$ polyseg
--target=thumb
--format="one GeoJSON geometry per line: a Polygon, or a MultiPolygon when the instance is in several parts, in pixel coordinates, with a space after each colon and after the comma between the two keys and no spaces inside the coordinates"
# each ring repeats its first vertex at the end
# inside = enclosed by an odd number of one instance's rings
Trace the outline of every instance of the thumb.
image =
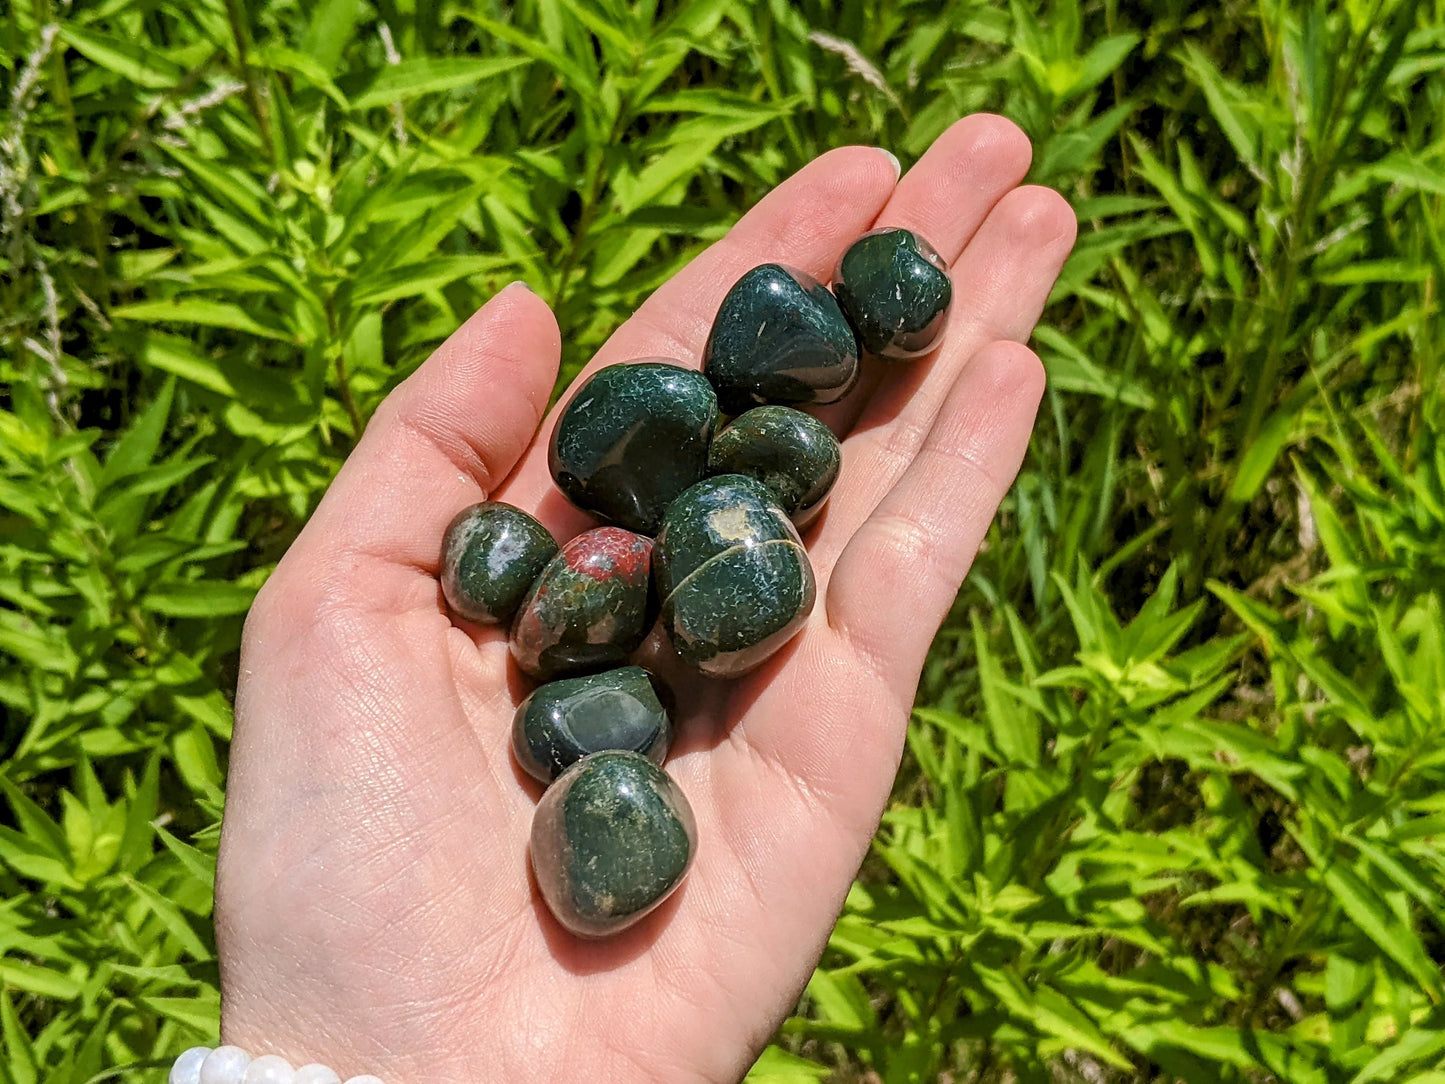
{"type": "Polygon", "coordinates": [[[411,571],[435,573],[446,523],[463,507],[485,499],[509,473],[530,444],[554,385],[560,361],[560,335],[554,316],[543,301],[522,283],[514,283],[497,293],[382,402],[311,519],[278,570],[277,579],[293,564],[307,569],[310,582],[320,580],[318,561],[342,576],[365,576],[367,596],[379,603],[376,567],[362,568],[368,558],[411,571]]]}

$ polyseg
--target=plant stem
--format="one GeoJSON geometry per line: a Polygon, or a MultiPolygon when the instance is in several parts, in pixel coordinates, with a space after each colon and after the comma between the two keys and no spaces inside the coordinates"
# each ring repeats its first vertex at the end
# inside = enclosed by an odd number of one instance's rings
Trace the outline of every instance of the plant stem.
{"type": "MultiPolygon", "coordinates": [[[[85,151],[75,111],[66,62],[66,49],[61,39],[57,38],[49,60],[51,71],[50,85],[51,93],[60,109],[75,156],[75,168],[87,173],[85,151]]],[[[109,307],[109,279],[105,264],[105,250],[104,237],[92,198],[85,201],[80,214],[86,234],[86,242],[95,261],[95,280],[91,285],[91,292],[96,303],[104,311],[109,307]]],[[[52,16],[49,0],[37,0],[36,10],[38,21],[42,26],[50,22],[52,16]]],[[[90,192],[95,193],[93,185],[90,192]]],[[[91,177],[92,186],[95,178],[91,177]]]]}
{"type": "Polygon", "coordinates": [[[349,373],[345,362],[344,351],[338,348],[335,359],[335,366],[337,373],[340,396],[353,428],[353,444],[360,439],[365,425],[349,384],[349,373]]]}
{"type": "Polygon", "coordinates": [[[247,17],[241,6],[241,0],[225,0],[226,9],[250,106],[255,116],[266,156],[274,165],[276,161],[275,147],[270,128],[268,114],[256,71],[249,64],[249,35],[247,17]]]}

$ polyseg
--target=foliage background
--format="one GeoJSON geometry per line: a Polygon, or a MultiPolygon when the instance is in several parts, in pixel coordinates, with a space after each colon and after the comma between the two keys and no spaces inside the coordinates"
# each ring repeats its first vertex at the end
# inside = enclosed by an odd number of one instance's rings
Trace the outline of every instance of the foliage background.
{"type": "Polygon", "coordinates": [[[931,657],[895,801],[806,999],[752,1074],[757,1081],[1445,1082],[1445,635],[1445,455],[1439,298],[1445,265],[1445,1],[1291,2],[864,0],[473,0],[11,0],[0,17],[0,741],[0,1081],[17,1084],[154,1079],[163,1057],[213,1034],[217,1003],[209,908],[238,633],[250,596],[306,517],[377,401],[495,288],[523,277],[555,304],[574,369],[645,295],[802,161],[839,142],[883,143],[909,162],[958,114],[989,108],[1015,117],[1038,144],[1032,179],[1060,187],[1077,206],[1083,235],[1037,338],[1051,384],[1028,463],[931,657]]]}

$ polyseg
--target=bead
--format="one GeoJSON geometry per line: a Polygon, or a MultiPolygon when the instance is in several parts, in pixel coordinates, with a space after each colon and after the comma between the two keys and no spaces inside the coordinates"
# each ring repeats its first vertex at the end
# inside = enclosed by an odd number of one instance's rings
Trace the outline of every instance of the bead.
{"type": "Polygon", "coordinates": [[[352,1077],[347,1080],[345,1084],[384,1084],[381,1079],[373,1075],[366,1074],[352,1077]]]}
{"type": "Polygon", "coordinates": [[[214,1049],[203,1061],[199,1076],[199,1084],[242,1084],[245,1072],[251,1060],[246,1052],[235,1046],[225,1045],[214,1049]]]}
{"type": "Polygon", "coordinates": [[[648,672],[634,665],[588,676],[554,681],[540,686],[515,711],[513,730],[513,749],[519,764],[533,777],[547,784],[584,756],[606,750],[626,750],[640,753],[656,764],[662,764],[670,741],[671,723],[648,672]]]}
{"type": "Polygon", "coordinates": [[[717,397],[707,379],[699,373],[664,360],[614,365],[599,370],[574,393],[554,428],[549,448],[549,468],[558,487],[578,507],[616,525],[651,536],[656,530],[668,502],[705,475],[707,451],[718,417],[717,397]]]}
{"type": "Polygon", "coordinates": [[[914,359],[933,350],[942,336],[953,291],[946,263],[929,242],[910,230],[889,227],[864,234],[847,249],[835,270],[833,290],[863,349],[876,356],[894,360],[914,359]]]}
{"type": "Polygon", "coordinates": [[[275,1055],[263,1055],[250,1062],[242,1079],[242,1084],[295,1084],[295,1071],[285,1059],[275,1055]]]}
{"type": "Polygon", "coordinates": [[[177,1059],[169,1072],[168,1084],[199,1084],[201,1067],[205,1059],[211,1052],[211,1048],[200,1046],[186,1049],[177,1059]]]}
{"type": "Polygon", "coordinates": [[[827,426],[812,416],[789,407],[772,405],[757,407],[738,416],[714,438],[709,454],[709,475],[738,474],[749,476],[764,484],[800,530],[812,522],[821,511],[841,468],[841,450],[838,440],[827,426]]]}
{"type": "Polygon", "coordinates": [[[724,297],[704,349],[703,370],[717,391],[721,409],[734,415],[762,403],[831,403],[845,396],[855,385],[859,371],[858,347],[853,332],[833,295],[807,273],[779,264],[764,264],[745,273],[724,297]]]}
{"type": "Polygon", "coordinates": [[[542,680],[623,665],[628,655],[639,646],[653,623],[654,613],[650,603],[649,572],[653,540],[618,527],[599,527],[581,534],[567,543],[539,575],[520,607],[511,634],[510,649],[519,667],[532,677],[542,680]]]}
{"type": "Polygon", "coordinates": [[[450,522],[443,539],[440,569],[440,579],[444,595],[453,612],[466,620],[482,624],[503,623],[511,619],[530,586],[559,548],[547,529],[531,515],[501,502],[485,502],[465,508],[450,522]]]}
{"type": "Polygon", "coordinates": [[[582,937],[604,937],[633,925],[664,901],[681,884],[695,855],[697,839],[694,816],[683,793],[666,773],[643,757],[631,752],[598,752],[569,767],[544,794],[534,816],[530,852],[537,883],[551,912],[566,929],[582,937]]]}
{"type": "Polygon", "coordinates": [[[333,1070],[326,1066],[318,1063],[313,1063],[302,1067],[296,1071],[294,1084],[341,1084],[341,1078],[333,1070]]]}
{"type": "Polygon", "coordinates": [[[754,479],[739,475],[721,475],[695,485],[670,506],[655,545],[654,575],[658,595],[662,600],[662,623],[678,656],[707,676],[734,677],[758,666],[800,631],[814,605],[816,589],[812,568],[796,529],[766,487],[754,479]]]}

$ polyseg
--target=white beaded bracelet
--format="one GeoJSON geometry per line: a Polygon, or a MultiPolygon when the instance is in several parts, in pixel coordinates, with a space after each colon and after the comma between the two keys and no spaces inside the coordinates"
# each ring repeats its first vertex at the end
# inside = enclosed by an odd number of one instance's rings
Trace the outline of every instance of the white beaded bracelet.
{"type": "MultiPolygon", "coordinates": [[[[240,1048],[228,1045],[217,1048],[195,1047],[187,1050],[178,1057],[169,1073],[168,1084],[342,1084],[341,1078],[331,1068],[318,1064],[310,1064],[294,1070],[285,1059],[275,1055],[266,1055],[253,1059],[240,1048]]],[[[379,1078],[371,1075],[350,1077],[344,1084],[384,1084],[379,1078]]]]}

